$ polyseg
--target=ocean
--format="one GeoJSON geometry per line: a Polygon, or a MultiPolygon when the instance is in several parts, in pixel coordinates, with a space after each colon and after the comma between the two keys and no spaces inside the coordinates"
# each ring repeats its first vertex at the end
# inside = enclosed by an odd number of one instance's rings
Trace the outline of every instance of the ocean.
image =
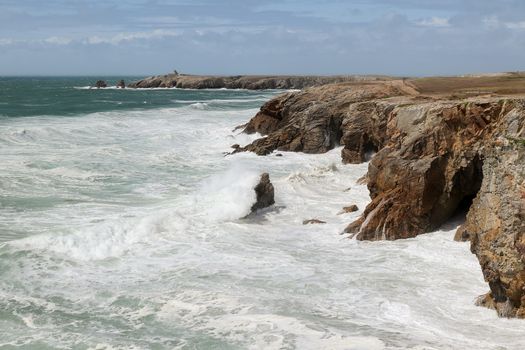
{"type": "MultiPolygon", "coordinates": [[[[470,253],[469,244],[452,241],[457,222],[452,222],[439,231],[404,240],[384,242],[358,242],[340,234],[346,225],[357,218],[370,200],[366,186],[356,183],[367,171],[367,164],[342,165],[339,148],[322,155],[282,152],[262,157],[247,153],[225,156],[232,144],[246,144],[258,137],[233,130],[253,117],[262,104],[280,91],[154,89],[150,90],[88,89],[98,77],[26,78],[0,78],[0,349],[362,349],[525,349],[525,321],[500,319],[494,311],[474,306],[475,297],[488,291],[475,256],[470,253]],[[268,172],[276,190],[276,205],[245,219],[255,198],[253,188],[262,172],[268,172]],[[357,203],[359,212],[339,214],[342,207],[357,203]],[[327,224],[303,225],[303,220],[316,218],[327,224]]],[[[135,77],[105,77],[110,83],[135,77]]]]}

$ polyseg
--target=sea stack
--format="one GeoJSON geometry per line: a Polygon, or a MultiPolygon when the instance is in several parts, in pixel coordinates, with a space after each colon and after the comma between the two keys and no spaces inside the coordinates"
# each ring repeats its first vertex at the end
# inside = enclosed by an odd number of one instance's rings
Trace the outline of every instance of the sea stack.
{"type": "Polygon", "coordinates": [[[255,186],[254,190],[256,194],[256,202],[252,205],[251,210],[252,212],[256,212],[257,210],[265,208],[270,206],[275,203],[274,198],[274,189],[273,185],[270,181],[269,174],[267,173],[263,173],[260,178],[259,183],[255,186]]]}

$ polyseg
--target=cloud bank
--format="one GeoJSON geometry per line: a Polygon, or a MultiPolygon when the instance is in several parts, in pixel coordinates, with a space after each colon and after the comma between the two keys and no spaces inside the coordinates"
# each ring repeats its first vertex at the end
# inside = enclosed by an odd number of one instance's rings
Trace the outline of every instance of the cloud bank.
{"type": "Polygon", "coordinates": [[[5,0],[0,3],[0,75],[28,74],[50,75],[59,74],[148,74],[168,72],[174,69],[185,72],[208,74],[361,74],[434,75],[521,70],[525,69],[525,2],[520,0],[491,1],[487,0],[347,0],[312,1],[308,0],[263,1],[245,0],[67,0],[5,0]]]}

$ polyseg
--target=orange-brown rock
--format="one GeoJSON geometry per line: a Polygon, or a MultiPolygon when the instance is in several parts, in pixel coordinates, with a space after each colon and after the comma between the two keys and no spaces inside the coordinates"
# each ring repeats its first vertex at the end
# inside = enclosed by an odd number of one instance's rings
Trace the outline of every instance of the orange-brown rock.
{"type": "Polygon", "coordinates": [[[345,145],[343,152],[343,162],[348,163],[358,163],[366,160],[371,153],[382,147],[386,139],[386,120],[382,117],[396,104],[390,103],[383,103],[383,99],[393,96],[401,96],[411,93],[398,84],[388,83],[339,83],[306,89],[300,92],[283,94],[263,105],[260,111],[245,127],[245,131],[249,133],[257,132],[269,136],[257,140],[238,151],[252,151],[259,155],[266,155],[275,150],[290,151],[298,151],[308,153],[323,153],[341,144],[345,145]]]}
{"type": "Polygon", "coordinates": [[[407,238],[436,229],[463,206],[467,207],[481,186],[483,154],[487,143],[494,135],[498,118],[512,110],[511,106],[499,100],[479,100],[475,101],[449,101],[427,102],[396,106],[387,116],[387,133],[388,141],[370,162],[368,176],[368,185],[372,201],[365,210],[361,218],[347,227],[346,231],[355,234],[358,239],[373,240],[407,238]]]}
{"type": "Polygon", "coordinates": [[[355,163],[370,160],[367,180],[371,201],[359,219],[349,225],[345,230],[359,240],[389,240],[412,237],[436,229],[459,211],[468,212],[465,224],[460,227],[456,235],[459,240],[471,240],[471,250],[478,258],[484,277],[490,288],[490,293],[484,296],[481,304],[494,307],[500,316],[525,318],[525,98],[521,96],[476,96],[463,99],[443,95],[423,96],[418,93],[418,84],[391,81],[382,83],[350,84],[333,84],[282,95],[266,104],[258,115],[246,127],[246,131],[258,131],[268,136],[238,149],[263,155],[277,149],[310,153],[321,153],[341,144],[343,163],[355,163]]]}
{"type": "Polygon", "coordinates": [[[355,212],[359,210],[358,206],[354,204],[354,205],[347,206],[343,207],[341,211],[338,214],[338,215],[346,213],[350,213],[355,212]]]}
{"type": "Polygon", "coordinates": [[[471,238],[469,233],[466,229],[464,224],[457,228],[455,235],[454,236],[454,240],[459,242],[463,242],[470,241],[470,237],[471,238]]]}
{"type": "MultiPolygon", "coordinates": [[[[483,165],[483,182],[480,190],[472,205],[471,209],[467,215],[465,230],[471,237],[471,250],[478,257],[484,277],[490,287],[491,293],[486,297],[496,310],[500,316],[525,318],[525,146],[520,142],[514,142],[501,138],[501,145],[491,145],[486,149],[483,165]]],[[[525,109],[522,105],[508,114],[500,121],[498,130],[503,134],[515,135],[523,133],[525,126],[525,109]]]]}

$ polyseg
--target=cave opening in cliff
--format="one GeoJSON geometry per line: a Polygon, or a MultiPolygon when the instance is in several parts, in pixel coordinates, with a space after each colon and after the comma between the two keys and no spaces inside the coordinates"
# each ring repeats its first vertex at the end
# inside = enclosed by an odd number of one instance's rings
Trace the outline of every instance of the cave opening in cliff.
{"type": "Polygon", "coordinates": [[[362,153],[364,158],[363,161],[367,162],[370,161],[373,156],[379,151],[379,147],[376,144],[373,139],[372,139],[367,135],[366,134],[362,137],[364,138],[363,143],[363,149],[362,153]]]}
{"type": "Polygon", "coordinates": [[[343,132],[341,128],[342,120],[341,118],[331,117],[329,123],[328,131],[329,133],[329,137],[330,149],[332,149],[341,145],[341,139],[343,136],[343,132]]]}
{"type": "Polygon", "coordinates": [[[481,187],[483,176],[482,165],[483,167],[483,159],[477,154],[467,165],[466,167],[462,167],[455,175],[453,179],[453,188],[451,192],[451,199],[456,203],[455,208],[452,213],[451,218],[464,219],[469,211],[474,199],[475,199],[481,187]]]}

